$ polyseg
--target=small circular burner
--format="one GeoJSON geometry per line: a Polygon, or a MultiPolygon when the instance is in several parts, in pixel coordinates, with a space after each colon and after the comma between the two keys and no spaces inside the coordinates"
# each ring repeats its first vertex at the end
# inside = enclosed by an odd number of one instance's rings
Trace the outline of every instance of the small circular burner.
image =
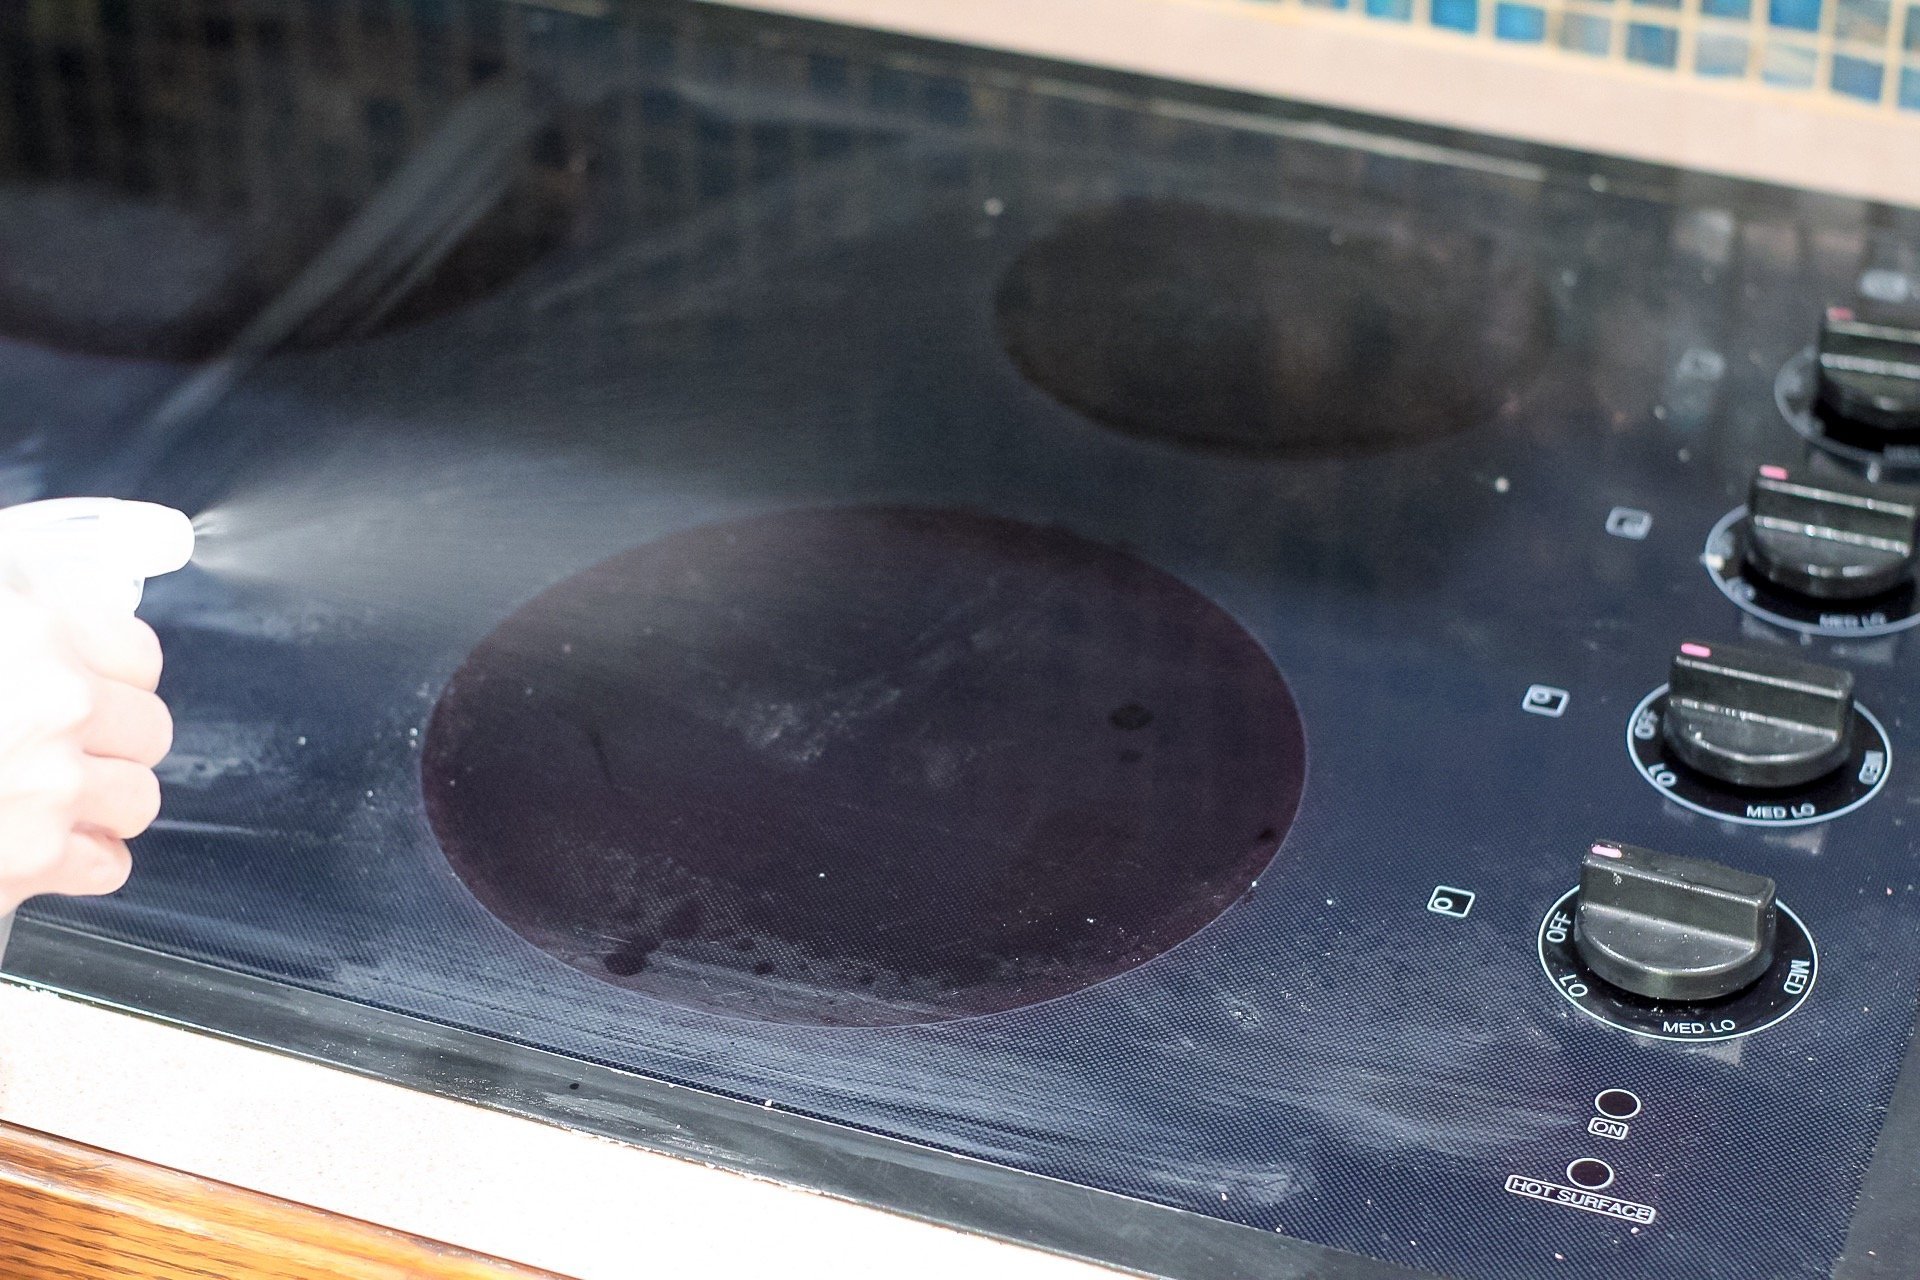
{"type": "Polygon", "coordinates": [[[509,618],[457,671],[434,714],[423,753],[427,815],[455,872],[491,912],[547,953],[603,980],[681,1005],[775,1022],[896,1025],[1006,1010],[1081,989],[1161,955],[1225,911],[1264,869],[1293,821],[1304,779],[1304,739],[1294,700],[1266,652],[1237,622],[1189,586],[1135,557],[1057,529],[955,511],[855,508],[791,512],[695,528],[622,554],[554,587],[509,618]]]}
{"type": "Polygon", "coordinates": [[[1137,200],[1078,216],[1022,252],[1002,284],[996,303],[1003,341],[1022,373],[1049,394],[1111,427],[1137,434],[1264,453],[1374,450],[1449,435],[1487,422],[1533,381],[1553,343],[1550,295],[1530,265],[1497,240],[1413,222],[1382,231],[1347,231],[1168,200],[1137,200]]]}

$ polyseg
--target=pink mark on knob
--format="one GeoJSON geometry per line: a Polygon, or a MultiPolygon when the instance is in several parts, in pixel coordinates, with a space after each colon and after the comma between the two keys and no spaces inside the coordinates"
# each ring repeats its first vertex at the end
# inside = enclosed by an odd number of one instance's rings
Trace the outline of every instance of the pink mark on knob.
{"type": "Polygon", "coordinates": [[[1681,644],[1681,652],[1688,656],[1699,658],[1712,658],[1712,651],[1709,647],[1696,643],[1689,642],[1681,644]]]}
{"type": "Polygon", "coordinates": [[[1834,306],[1827,309],[1827,316],[1829,320],[1837,322],[1852,322],[1855,318],[1855,313],[1852,308],[1841,306],[1834,306]]]}
{"type": "Polygon", "coordinates": [[[1594,855],[1611,858],[1621,858],[1625,855],[1619,847],[1603,843],[1596,843],[1590,846],[1591,851],[1594,855]]]}
{"type": "Polygon", "coordinates": [[[1790,477],[1787,469],[1776,465],[1764,465],[1759,468],[1761,475],[1769,479],[1778,480],[1786,480],[1790,477]]]}

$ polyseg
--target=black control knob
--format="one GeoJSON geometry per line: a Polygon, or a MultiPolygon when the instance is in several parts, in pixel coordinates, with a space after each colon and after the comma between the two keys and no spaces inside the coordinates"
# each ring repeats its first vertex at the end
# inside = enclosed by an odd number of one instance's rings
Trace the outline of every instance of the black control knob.
{"type": "Polygon", "coordinates": [[[1912,492],[1881,485],[1844,485],[1798,477],[1782,466],[1761,466],[1751,483],[1743,541],[1745,560],[1756,573],[1783,589],[1820,600],[1857,600],[1880,594],[1908,580],[1914,564],[1916,533],[1920,531],[1920,508],[1912,492]]]}
{"type": "Polygon", "coordinates": [[[1836,770],[1849,757],[1853,722],[1853,681],[1850,673],[1758,650],[1690,642],[1682,645],[1672,662],[1662,732],[1668,747],[1683,763],[1719,781],[1743,787],[1782,788],[1805,784],[1836,770]]]}
{"type": "Polygon", "coordinates": [[[1728,997],[1755,983],[1773,963],[1778,916],[1774,881],[1708,861],[1675,856],[1626,845],[1594,844],[1583,862],[1574,929],[1575,946],[1583,963],[1598,977],[1613,986],[1652,1000],[1695,1003],[1728,997]]]}
{"type": "Polygon", "coordinates": [[[1920,315],[1890,313],[1865,315],[1846,308],[1830,308],[1822,324],[1817,349],[1818,401],[1834,434],[1872,437],[1884,432],[1920,432],[1920,315]]]}

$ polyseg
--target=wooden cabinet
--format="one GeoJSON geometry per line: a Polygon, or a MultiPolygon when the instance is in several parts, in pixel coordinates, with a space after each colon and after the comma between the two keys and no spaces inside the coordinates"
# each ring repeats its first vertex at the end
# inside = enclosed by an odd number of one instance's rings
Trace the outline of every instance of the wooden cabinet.
{"type": "Polygon", "coordinates": [[[10,1280],[113,1278],[119,1280],[446,1280],[529,1280],[550,1275],[399,1233],[10,1126],[0,1125],[0,1277],[10,1280]]]}

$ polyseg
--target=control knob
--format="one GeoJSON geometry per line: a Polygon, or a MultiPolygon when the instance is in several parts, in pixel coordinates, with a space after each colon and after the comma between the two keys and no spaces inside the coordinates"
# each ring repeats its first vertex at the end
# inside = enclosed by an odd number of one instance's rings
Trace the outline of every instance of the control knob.
{"type": "Polygon", "coordinates": [[[1800,786],[1833,772],[1849,758],[1854,716],[1852,676],[1847,672],[1760,650],[1690,642],[1683,644],[1672,663],[1661,731],[1668,747],[1684,764],[1718,781],[1741,787],[1774,789],[1800,786]]]}
{"type": "Polygon", "coordinates": [[[1753,985],[1773,963],[1778,919],[1774,881],[1713,862],[1677,856],[1622,844],[1596,843],[1583,861],[1574,926],[1575,946],[1587,969],[1610,985],[1656,1001],[1696,1003],[1729,997],[1753,985]]]}
{"type": "Polygon", "coordinates": [[[1880,443],[1882,433],[1920,432],[1920,315],[1897,313],[1862,315],[1849,308],[1831,308],[1822,323],[1817,348],[1817,398],[1832,434],[1859,438],[1866,443],[1880,443]]]}
{"type": "Polygon", "coordinates": [[[1848,485],[1798,476],[1782,466],[1760,466],[1751,483],[1743,541],[1744,560],[1759,576],[1788,591],[1819,600],[1857,600],[1880,594],[1908,580],[1913,568],[1920,511],[1915,492],[1883,485],[1848,485]]]}

